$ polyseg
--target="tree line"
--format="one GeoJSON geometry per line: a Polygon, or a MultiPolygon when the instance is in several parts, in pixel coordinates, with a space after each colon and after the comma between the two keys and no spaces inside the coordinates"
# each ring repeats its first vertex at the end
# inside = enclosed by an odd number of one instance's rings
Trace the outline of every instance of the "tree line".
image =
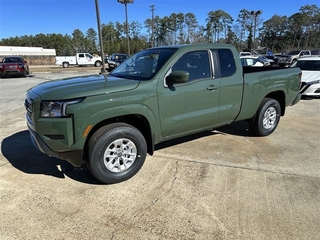
{"type": "MultiPolygon", "coordinates": [[[[169,16],[161,18],[158,16],[146,19],[143,24],[135,21],[128,24],[128,32],[131,54],[149,47],[181,44],[202,43],[226,43],[234,45],[240,51],[249,51],[255,46],[264,46],[269,48],[274,52],[280,52],[295,49],[313,49],[320,48],[320,8],[316,5],[305,5],[300,8],[298,12],[290,16],[284,16],[274,15],[269,19],[263,22],[262,15],[245,9],[240,10],[236,20],[234,20],[228,13],[222,10],[209,11],[204,25],[200,25],[196,17],[193,13],[173,13],[169,16]]],[[[93,28],[89,28],[85,33],[78,29],[74,30],[71,35],[67,34],[63,35],[58,33],[19,36],[1,39],[0,45],[5,46],[15,46],[40,47],[52,49],[56,49],[57,56],[71,56],[78,52],[88,52],[94,54],[100,54],[99,41],[99,37],[97,32],[93,28]]],[[[118,53],[127,53],[127,42],[126,23],[113,22],[101,25],[102,41],[105,54],[118,53]]]]}

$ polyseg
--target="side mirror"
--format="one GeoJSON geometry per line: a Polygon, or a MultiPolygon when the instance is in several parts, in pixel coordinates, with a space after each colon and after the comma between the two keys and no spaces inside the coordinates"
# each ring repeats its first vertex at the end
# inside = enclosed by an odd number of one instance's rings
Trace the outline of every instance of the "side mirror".
{"type": "Polygon", "coordinates": [[[179,71],[174,71],[167,76],[167,79],[166,79],[168,83],[184,83],[188,81],[190,74],[190,73],[186,71],[178,70],[179,71]]]}

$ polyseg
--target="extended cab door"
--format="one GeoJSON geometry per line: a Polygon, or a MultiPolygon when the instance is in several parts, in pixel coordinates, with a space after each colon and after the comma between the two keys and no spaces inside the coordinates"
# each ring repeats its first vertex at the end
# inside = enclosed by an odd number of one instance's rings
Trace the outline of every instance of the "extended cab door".
{"type": "Polygon", "coordinates": [[[219,82],[219,120],[219,124],[223,124],[232,122],[238,115],[241,109],[242,104],[243,88],[244,81],[242,71],[242,66],[237,55],[228,48],[223,49],[211,49],[213,55],[214,63],[214,77],[217,82],[219,82]]]}
{"type": "Polygon", "coordinates": [[[162,137],[170,137],[181,134],[208,127],[213,125],[218,121],[219,93],[219,82],[212,78],[212,73],[211,54],[209,50],[197,50],[184,53],[173,65],[168,74],[172,71],[185,71],[190,73],[188,82],[182,83],[176,83],[171,86],[167,84],[165,79],[163,85],[158,86],[158,96],[162,134],[162,137]]]}

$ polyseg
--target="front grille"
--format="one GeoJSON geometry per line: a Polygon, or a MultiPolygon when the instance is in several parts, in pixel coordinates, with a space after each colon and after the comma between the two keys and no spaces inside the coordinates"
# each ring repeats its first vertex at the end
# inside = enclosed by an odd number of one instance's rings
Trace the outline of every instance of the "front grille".
{"type": "Polygon", "coordinates": [[[5,66],[5,69],[9,70],[13,69],[17,69],[19,67],[16,65],[8,65],[10,66],[5,66]]]}
{"type": "Polygon", "coordinates": [[[32,120],[32,108],[33,110],[32,104],[32,100],[29,98],[28,97],[25,101],[25,107],[27,111],[27,117],[28,117],[31,122],[32,120]]]}

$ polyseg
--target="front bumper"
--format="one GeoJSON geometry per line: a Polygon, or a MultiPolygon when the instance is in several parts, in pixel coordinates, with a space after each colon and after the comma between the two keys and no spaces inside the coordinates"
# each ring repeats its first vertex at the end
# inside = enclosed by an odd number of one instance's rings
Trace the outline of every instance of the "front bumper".
{"type": "Polygon", "coordinates": [[[307,82],[302,82],[302,85],[300,89],[300,93],[304,96],[320,96],[320,83],[316,83],[312,84],[311,82],[311,84],[307,82]]]}
{"type": "Polygon", "coordinates": [[[34,144],[37,149],[51,157],[53,157],[68,161],[70,163],[74,166],[76,167],[80,167],[82,165],[83,161],[83,151],[81,150],[76,150],[64,152],[58,152],[54,151],[47,146],[47,145],[38,134],[34,131],[28,126],[32,143],[34,144]]]}

